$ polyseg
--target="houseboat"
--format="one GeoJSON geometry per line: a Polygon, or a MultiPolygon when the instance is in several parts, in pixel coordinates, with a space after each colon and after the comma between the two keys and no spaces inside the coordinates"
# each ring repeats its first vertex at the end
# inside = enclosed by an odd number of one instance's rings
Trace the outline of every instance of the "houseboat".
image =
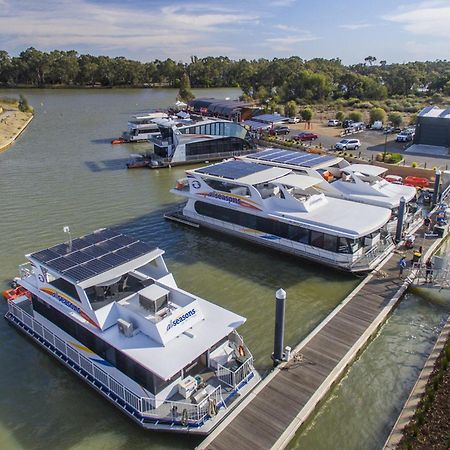
{"type": "Polygon", "coordinates": [[[148,141],[152,135],[159,133],[159,129],[155,121],[159,119],[168,118],[168,114],[163,112],[155,112],[151,113],[133,116],[128,122],[128,129],[122,134],[122,138],[127,142],[141,142],[148,141]]]}
{"type": "Polygon", "coordinates": [[[392,213],[390,209],[325,196],[318,188],[322,180],[315,177],[296,174],[288,168],[275,167],[239,160],[230,160],[218,164],[186,171],[188,178],[178,181],[173,193],[188,199],[183,209],[171,214],[167,214],[166,218],[203,226],[235,236],[337,268],[353,272],[370,271],[393,249],[392,239],[385,229],[392,213]]]}
{"type": "Polygon", "coordinates": [[[266,165],[291,169],[296,173],[311,176],[321,181],[316,187],[327,196],[388,208],[392,211],[389,227],[391,231],[395,230],[400,199],[404,197],[407,207],[405,218],[405,229],[421,220],[422,215],[415,202],[416,191],[414,187],[391,183],[383,178],[388,169],[374,165],[364,164],[350,164],[344,159],[337,156],[316,154],[300,151],[294,151],[271,148],[242,157],[246,160],[266,165]]]}
{"type": "Polygon", "coordinates": [[[150,167],[167,167],[172,165],[218,160],[242,155],[254,152],[255,146],[247,129],[238,123],[222,119],[209,119],[201,120],[192,124],[186,124],[178,123],[170,119],[161,119],[156,121],[161,132],[157,135],[152,135],[150,141],[154,146],[154,153],[150,167]]]}
{"type": "Polygon", "coordinates": [[[150,429],[177,432],[207,434],[244,398],[260,379],[253,365],[253,357],[236,329],[245,322],[245,318],[179,288],[163,259],[164,251],[110,229],[102,229],[88,235],[27,255],[28,263],[20,267],[20,277],[16,280],[25,292],[9,300],[6,319],[27,335],[141,426],[150,429]]]}

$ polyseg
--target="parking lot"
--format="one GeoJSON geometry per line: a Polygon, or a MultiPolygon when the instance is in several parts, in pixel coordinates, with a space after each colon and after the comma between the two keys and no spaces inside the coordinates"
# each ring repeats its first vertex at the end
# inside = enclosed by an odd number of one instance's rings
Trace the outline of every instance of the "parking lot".
{"type": "MultiPolygon", "coordinates": [[[[384,134],[382,131],[368,130],[363,131],[344,137],[361,140],[361,147],[357,150],[348,150],[354,155],[369,160],[375,159],[377,154],[385,151],[395,153],[399,153],[403,155],[405,165],[411,165],[414,161],[419,167],[430,168],[436,168],[444,170],[450,169],[450,157],[440,156],[433,157],[428,155],[409,154],[404,152],[408,144],[395,141],[396,133],[384,134]]],[[[337,127],[329,127],[316,123],[311,123],[311,128],[306,128],[306,124],[302,123],[288,126],[291,128],[290,134],[280,139],[288,139],[304,131],[312,132],[318,134],[319,138],[311,143],[304,142],[305,145],[312,145],[316,146],[321,144],[326,149],[333,149],[335,144],[341,139],[340,134],[343,128],[337,127]]]]}

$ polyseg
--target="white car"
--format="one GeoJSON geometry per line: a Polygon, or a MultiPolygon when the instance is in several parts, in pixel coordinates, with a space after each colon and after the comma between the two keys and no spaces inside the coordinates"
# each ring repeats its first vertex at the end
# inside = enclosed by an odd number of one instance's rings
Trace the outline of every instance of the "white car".
{"type": "Polygon", "coordinates": [[[401,131],[396,137],[396,141],[399,142],[408,142],[413,140],[414,138],[415,133],[411,131],[401,131]]]}
{"type": "Polygon", "coordinates": [[[343,139],[341,140],[335,144],[335,149],[340,150],[357,150],[361,145],[360,141],[357,139],[343,139]]]}
{"type": "Polygon", "coordinates": [[[332,119],[328,120],[327,126],[332,127],[339,126],[341,122],[339,120],[335,119],[332,119]]]}
{"type": "Polygon", "coordinates": [[[288,123],[291,124],[295,124],[300,122],[300,119],[297,117],[291,117],[288,119],[288,123]]]}

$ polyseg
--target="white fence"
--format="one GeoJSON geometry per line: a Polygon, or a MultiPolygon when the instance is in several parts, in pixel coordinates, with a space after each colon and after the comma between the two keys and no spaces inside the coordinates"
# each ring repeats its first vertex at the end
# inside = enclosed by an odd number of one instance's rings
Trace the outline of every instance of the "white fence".
{"type": "Polygon", "coordinates": [[[77,366],[90,375],[92,379],[85,378],[96,387],[99,383],[115,395],[109,397],[119,397],[127,405],[143,417],[161,421],[180,422],[184,425],[195,424],[199,425],[208,416],[214,415],[218,409],[225,405],[222,396],[221,386],[216,387],[209,395],[198,404],[173,401],[166,401],[156,409],[154,399],[138,396],[113,377],[95,365],[80,352],[65,342],[23,310],[12,302],[8,302],[9,313],[46,341],[60,353],[70,360],[77,366]]]}

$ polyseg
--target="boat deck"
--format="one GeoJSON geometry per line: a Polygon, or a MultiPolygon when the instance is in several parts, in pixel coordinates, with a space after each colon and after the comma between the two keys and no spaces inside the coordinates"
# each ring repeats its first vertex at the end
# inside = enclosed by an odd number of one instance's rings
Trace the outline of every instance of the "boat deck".
{"type": "MultiPolygon", "coordinates": [[[[325,396],[388,316],[406,290],[415,275],[414,270],[407,279],[399,279],[398,266],[399,254],[391,254],[374,272],[367,276],[351,294],[294,350],[291,360],[278,366],[252,393],[198,448],[220,450],[238,448],[242,450],[259,449],[284,448],[294,436],[296,431],[311,414],[317,405],[325,396]]],[[[423,261],[433,252],[442,239],[434,237],[423,241],[423,261]]],[[[422,228],[418,236],[423,236],[422,228]]],[[[410,260],[408,252],[404,254],[410,260]]]]}

